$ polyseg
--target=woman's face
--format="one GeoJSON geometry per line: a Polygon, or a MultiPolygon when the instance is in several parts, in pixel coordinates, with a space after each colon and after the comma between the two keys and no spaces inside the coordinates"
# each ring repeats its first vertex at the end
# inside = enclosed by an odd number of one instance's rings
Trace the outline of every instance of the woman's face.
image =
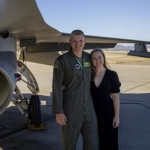
{"type": "Polygon", "coordinates": [[[92,55],[92,61],[93,65],[97,68],[103,66],[104,62],[104,58],[101,52],[94,52],[92,55]]]}

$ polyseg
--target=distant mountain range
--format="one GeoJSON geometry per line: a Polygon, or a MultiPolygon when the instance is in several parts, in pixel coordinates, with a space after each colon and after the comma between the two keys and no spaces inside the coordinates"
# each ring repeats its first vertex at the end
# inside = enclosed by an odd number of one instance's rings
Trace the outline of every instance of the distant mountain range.
{"type": "MultiPolygon", "coordinates": [[[[127,51],[132,50],[134,50],[134,45],[121,45],[119,44],[117,45],[113,48],[109,48],[106,50],[122,50],[126,51],[127,49],[127,51]]],[[[150,49],[150,45],[147,45],[147,49],[150,49]]]]}

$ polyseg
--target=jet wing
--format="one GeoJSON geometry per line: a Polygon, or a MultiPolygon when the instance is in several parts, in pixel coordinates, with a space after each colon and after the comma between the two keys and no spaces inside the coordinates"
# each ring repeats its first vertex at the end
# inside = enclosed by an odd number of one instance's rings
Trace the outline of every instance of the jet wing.
{"type": "MultiPolygon", "coordinates": [[[[35,0],[0,0],[0,21],[1,19],[0,28],[0,32],[1,36],[4,32],[8,32],[12,37],[16,38],[16,41],[19,42],[21,47],[26,47],[28,53],[41,52],[49,52],[69,50],[67,49],[70,48],[69,42],[68,44],[70,34],[64,33],[61,32],[46,24],[38,8],[35,0]]],[[[111,38],[107,37],[95,36],[86,35],[86,44],[85,49],[90,49],[95,47],[106,48],[110,48],[114,47],[117,43],[147,43],[147,41],[132,40],[128,39],[111,38]]]]}

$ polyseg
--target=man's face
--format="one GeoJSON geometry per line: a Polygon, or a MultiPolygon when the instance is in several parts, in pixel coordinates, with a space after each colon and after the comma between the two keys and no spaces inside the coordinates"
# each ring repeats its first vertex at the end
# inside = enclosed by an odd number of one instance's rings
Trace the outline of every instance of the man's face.
{"type": "Polygon", "coordinates": [[[71,45],[73,52],[81,52],[83,50],[85,43],[85,37],[82,35],[73,35],[70,39],[69,41],[71,45]]]}

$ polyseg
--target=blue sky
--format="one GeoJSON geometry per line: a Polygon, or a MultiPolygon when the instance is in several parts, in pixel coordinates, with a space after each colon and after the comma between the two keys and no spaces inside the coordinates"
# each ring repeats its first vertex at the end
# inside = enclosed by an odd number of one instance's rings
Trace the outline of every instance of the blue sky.
{"type": "Polygon", "coordinates": [[[86,35],[92,35],[110,37],[122,38],[129,39],[133,39],[150,41],[150,0],[75,0],[77,1],[69,0],[37,0],[37,4],[46,23],[61,32],[69,33],[75,29],[79,29],[83,30],[86,35]]]}

